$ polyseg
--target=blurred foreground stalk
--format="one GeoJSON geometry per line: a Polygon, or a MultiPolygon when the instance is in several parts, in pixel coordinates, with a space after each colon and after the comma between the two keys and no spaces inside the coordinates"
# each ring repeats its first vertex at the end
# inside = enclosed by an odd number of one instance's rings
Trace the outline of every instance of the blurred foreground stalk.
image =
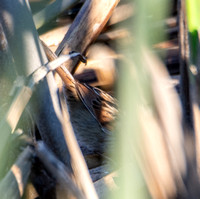
{"type": "Polygon", "coordinates": [[[114,157],[120,167],[119,174],[119,185],[120,189],[113,195],[113,198],[123,198],[127,199],[134,198],[140,199],[145,198],[174,198],[179,194],[184,196],[186,192],[183,178],[184,178],[186,170],[184,145],[183,142],[183,133],[181,123],[181,111],[178,96],[174,89],[169,86],[170,78],[164,65],[160,62],[158,57],[153,52],[151,46],[163,38],[164,26],[156,26],[165,16],[167,12],[167,6],[166,1],[156,0],[148,1],[145,0],[141,1],[134,1],[137,14],[131,26],[134,26],[133,32],[134,40],[131,37],[127,43],[131,44],[128,48],[122,44],[119,49],[126,56],[120,71],[119,95],[121,116],[120,121],[117,125],[117,140],[114,157]]]}

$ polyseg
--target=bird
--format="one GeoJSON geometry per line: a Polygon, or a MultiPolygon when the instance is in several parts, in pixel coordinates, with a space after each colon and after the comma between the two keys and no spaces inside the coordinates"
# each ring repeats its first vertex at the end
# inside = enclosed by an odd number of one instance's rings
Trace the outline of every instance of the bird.
{"type": "MultiPolygon", "coordinates": [[[[60,75],[62,79],[65,83],[63,90],[66,102],[69,112],[71,122],[78,142],[83,153],[95,153],[102,154],[106,151],[109,142],[112,136],[113,124],[116,119],[118,115],[118,103],[116,99],[107,93],[98,88],[89,85],[84,83],[79,83],[63,65],[55,71],[60,75]]],[[[49,49],[47,45],[42,41],[41,41],[45,52],[49,61],[52,61],[57,58],[57,55],[49,49]]]]}

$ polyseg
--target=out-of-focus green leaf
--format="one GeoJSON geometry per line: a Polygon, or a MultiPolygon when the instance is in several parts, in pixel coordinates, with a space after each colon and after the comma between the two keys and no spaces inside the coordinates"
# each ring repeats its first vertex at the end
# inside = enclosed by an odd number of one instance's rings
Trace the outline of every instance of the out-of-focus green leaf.
{"type": "Polygon", "coordinates": [[[200,27],[200,1],[198,0],[186,0],[187,11],[188,27],[190,32],[193,32],[199,29],[200,27]]]}
{"type": "Polygon", "coordinates": [[[198,50],[198,32],[200,28],[200,1],[198,0],[186,0],[186,4],[187,18],[188,27],[189,31],[190,41],[191,59],[190,61],[193,63],[196,63],[197,56],[198,50]]]}

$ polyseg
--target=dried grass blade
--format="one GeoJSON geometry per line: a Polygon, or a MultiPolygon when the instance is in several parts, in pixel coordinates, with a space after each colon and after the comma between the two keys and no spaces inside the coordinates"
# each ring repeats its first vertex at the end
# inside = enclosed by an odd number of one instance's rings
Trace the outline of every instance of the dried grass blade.
{"type": "Polygon", "coordinates": [[[68,112],[67,107],[63,93],[60,93],[61,103],[62,110],[63,114],[64,121],[63,126],[63,130],[65,138],[71,157],[71,164],[77,183],[81,185],[80,186],[84,193],[87,199],[98,199],[98,197],[91,179],[90,177],[86,163],[82,154],[79,146],[74,133],[70,120],[70,117],[68,112]]]}
{"type": "Polygon", "coordinates": [[[27,147],[21,154],[14,165],[12,166],[10,170],[0,183],[0,190],[1,198],[4,199],[20,199],[23,195],[26,184],[30,173],[32,162],[33,152],[31,148],[29,147],[27,147]]]}
{"type": "MultiPolygon", "coordinates": [[[[57,55],[64,54],[69,54],[70,51],[75,51],[79,52],[83,54],[87,48],[90,43],[95,40],[100,33],[110,17],[119,0],[100,0],[102,1],[96,0],[86,0],[84,4],[73,22],[69,29],[64,38],[57,49],[56,52],[57,55]]],[[[76,69],[75,67],[79,60],[73,60],[75,61],[70,61],[65,63],[65,65],[72,74],[74,73],[76,69]]]]}

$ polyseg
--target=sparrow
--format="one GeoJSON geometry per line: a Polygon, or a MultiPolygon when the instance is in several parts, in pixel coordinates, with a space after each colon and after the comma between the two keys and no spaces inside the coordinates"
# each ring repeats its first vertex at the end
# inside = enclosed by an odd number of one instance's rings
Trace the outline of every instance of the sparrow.
{"type": "MultiPolygon", "coordinates": [[[[107,148],[109,141],[112,136],[113,123],[117,117],[118,111],[117,100],[110,95],[100,89],[91,86],[84,83],[80,83],[76,80],[74,78],[64,65],[63,65],[56,70],[56,71],[61,77],[65,84],[63,90],[66,102],[69,112],[71,122],[78,142],[83,153],[97,153],[101,154],[105,152],[107,148]]],[[[56,54],[51,51],[46,44],[42,40],[43,47],[49,61],[52,61],[57,58],[56,54]]]]}

